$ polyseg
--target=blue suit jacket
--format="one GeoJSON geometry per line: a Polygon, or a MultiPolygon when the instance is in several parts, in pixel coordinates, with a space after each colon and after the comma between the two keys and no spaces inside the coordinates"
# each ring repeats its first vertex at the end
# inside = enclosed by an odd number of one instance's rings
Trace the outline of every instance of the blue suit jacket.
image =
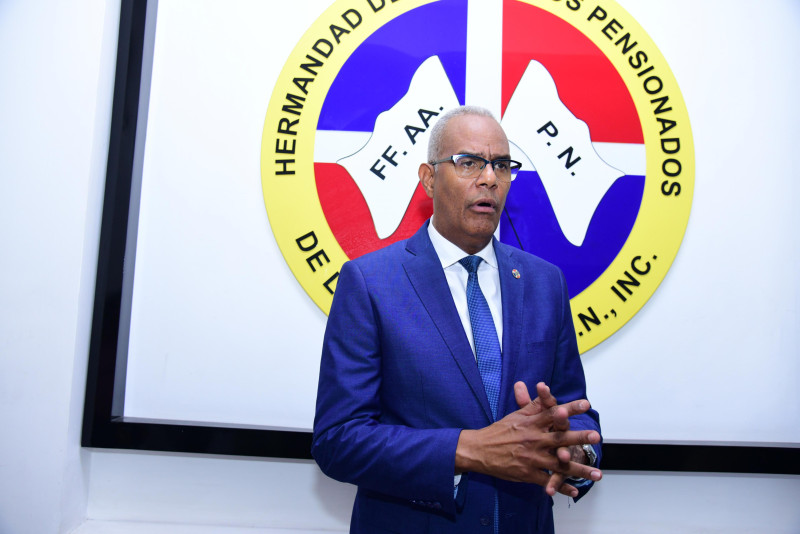
{"type": "MultiPolygon", "coordinates": [[[[474,356],[454,304],[441,264],[428,237],[427,222],[413,237],[349,262],[342,267],[324,338],[312,452],[321,469],[332,478],[358,485],[350,532],[449,533],[488,532],[493,517],[495,486],[498,490],[501,533],[552,532],[552,501],[540,486],[503,481],[475,473],[464,474],[455,500],[453,482],[456,443],[461,429],[479,429],[492,423],[491,412],[474,356]]],[[[558,268],[532,255],[495,241],[494,246],[499,268],[503,315],[503,368],[499,406],[503,416],[517,409],[512,384],[522,379],[532,391],[538,381],[546,382],[560,403],[586,397],[584,375],[577,348],[565,280],[558,268]]],[[[571,429],[600,429],[596,411],[571,418],[571,429]]]]}

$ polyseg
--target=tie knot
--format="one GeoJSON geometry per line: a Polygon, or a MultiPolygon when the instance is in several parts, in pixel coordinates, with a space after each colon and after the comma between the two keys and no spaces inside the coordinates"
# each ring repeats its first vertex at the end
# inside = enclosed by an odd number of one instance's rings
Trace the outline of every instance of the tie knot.
{"type": "Polygon", "coordinates": [[[481,256],[471,255],[463,258],[458,262],[471,274],[477,273],[478,267],[482,260],[481,256]]]}

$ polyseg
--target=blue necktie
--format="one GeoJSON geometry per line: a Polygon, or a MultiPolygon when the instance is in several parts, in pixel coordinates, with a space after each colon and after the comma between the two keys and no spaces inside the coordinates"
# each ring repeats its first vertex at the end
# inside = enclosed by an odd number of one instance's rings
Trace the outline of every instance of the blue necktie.
{"type": "MultiPolygon", "coordinates": [[[[496,330],[488,304],[480,288],[477,271],[482,259],[478,256],[470,255],[458,261],[466,269],[469,274],[466,290],[467,301],[477,360],[478,367],[491,408],[493,420],[497,420],[498,401],[501,377],[501,351],[496,330]]],[[[499,497],[495,489],[493,528],[495,534],[499,532],[499,497]]]]}
{"type": "Polygon", "coordinates": [[[467,301],[478,367],[489,402],[494,420],[497,420],[498,401],[501,377],[501,351],[495,326],[488,304],[480,288],[477,272],[482,257],[472,255],[462,258],[459,262],[469,273],[466,291],[467,301]]]}

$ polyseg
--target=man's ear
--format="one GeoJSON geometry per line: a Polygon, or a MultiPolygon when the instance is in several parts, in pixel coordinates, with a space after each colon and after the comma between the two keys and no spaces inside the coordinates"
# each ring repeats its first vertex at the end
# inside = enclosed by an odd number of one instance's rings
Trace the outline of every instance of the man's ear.
{"type": "Polygon", "coordinates": [[[434,166],[428,163],[421,163],[418,172],[419,179],[428,197],[433,199],[434,181],[434,166]]]}

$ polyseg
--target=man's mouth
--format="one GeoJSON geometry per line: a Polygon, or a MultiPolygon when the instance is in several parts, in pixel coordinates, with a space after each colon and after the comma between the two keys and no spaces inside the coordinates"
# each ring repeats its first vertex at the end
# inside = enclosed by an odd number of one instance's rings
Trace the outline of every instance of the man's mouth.
{"type": "Polygon", "coordinates": [[[475,211],[482,213],[494,213],[496,210],[496,201],[492,199],[488,198],[482,198],[484,199],[479,199],[475,202],[472,203],[471,208],[475,211]]]}

